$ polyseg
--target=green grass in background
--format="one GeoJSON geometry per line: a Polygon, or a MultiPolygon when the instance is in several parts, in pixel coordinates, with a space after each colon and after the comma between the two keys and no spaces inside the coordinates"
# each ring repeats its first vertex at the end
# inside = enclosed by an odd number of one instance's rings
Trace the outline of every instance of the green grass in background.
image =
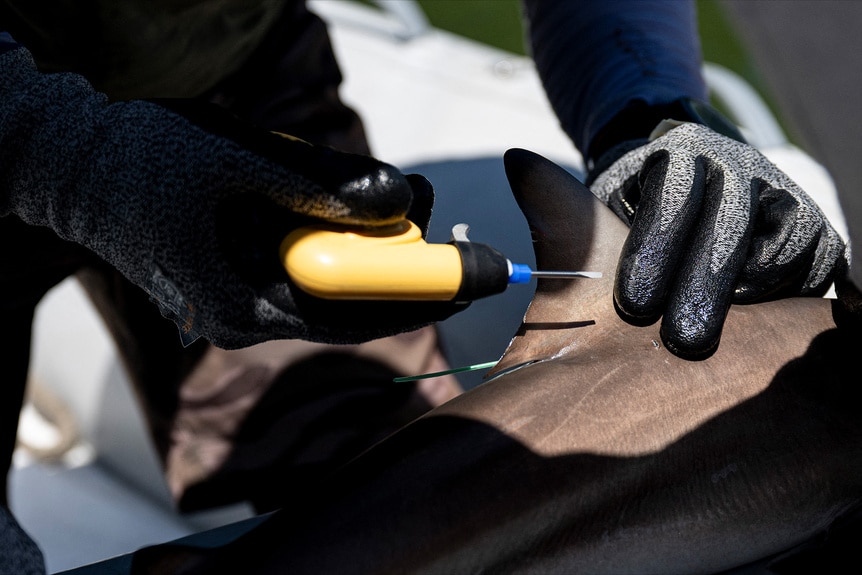
{"type": "Polygon", "coordinates": [[[523,24],[521,16],[521,0],[419,0],[418,3],[422,8],[433,26],[518,54],[525,55],[523,24]]]}
{"type": "MultiPolygon", "coordinates": [[[[434,26],[516,54],[526,55],[520,0],[417,0],[429,19],[434,26]]],[[[765,84],[747,54],[718,0],[696,0],[699,29],[704,60],[721,65],[737,73],[757,91],[778,117],[778,111],[768,94],[765,84]]]]}
{"type": "MultiPolygon", "coordinates": [[[[520,0],[417,0],[433,26],[518,54],[526,55],[520,0]]],[[[754,84],[758,83],[759,79],[733,29],[717,0],[697,0],[698,22],[705,59],[732,69],[754,84]]]]}

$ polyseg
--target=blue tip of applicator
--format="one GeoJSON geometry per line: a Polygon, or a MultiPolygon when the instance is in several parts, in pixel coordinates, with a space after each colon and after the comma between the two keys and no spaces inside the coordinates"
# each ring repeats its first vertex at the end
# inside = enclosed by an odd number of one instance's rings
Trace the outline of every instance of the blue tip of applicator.
{"type": "Polygon", "coordinates": [[[523,264],[511,263],[512,269],[509,278],[509,284],[518,284],[529,283],[532,277],[532,271],[528,265],[523,264]]]}

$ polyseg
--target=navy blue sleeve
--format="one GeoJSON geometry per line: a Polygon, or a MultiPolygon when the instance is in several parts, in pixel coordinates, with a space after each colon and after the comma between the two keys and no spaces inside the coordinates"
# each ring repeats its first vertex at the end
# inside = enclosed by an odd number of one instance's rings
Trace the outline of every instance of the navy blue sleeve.
{"type": "Polygon", "coordinates": [[[550,101],[564,129],[584,156],[588,156],[589,147],[599,130],[625,108],[636,102],[651,105],[666,104],[685,97],[706,101],[707,92],[701,73],[702,62],[694,2],[679,0],[524,0],[532,55],[550,101]]]}
{"type": "Polygon", "coordinates": [[[0,54],[4,53],[9,50],[19,47],[19,44],[13,39],[11,35],[7,32],[0,31],[0,54]]]}

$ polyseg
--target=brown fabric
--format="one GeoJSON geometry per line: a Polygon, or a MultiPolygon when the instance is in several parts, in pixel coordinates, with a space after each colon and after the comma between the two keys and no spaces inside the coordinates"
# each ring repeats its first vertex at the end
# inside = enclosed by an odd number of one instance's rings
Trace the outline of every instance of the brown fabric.
{"type": "Polygon", "coordinates": [[[292,494],[324,477],[381,439],[434,407],[457,395],[460,390],[453,376],[432,380],[422,385],[392,382],[397,375],[426,373],[446,368],[433,327],[356,346],[332,346],[299,341],[273,341],[233,352],[210,348],[182,385],[166,461],[168,484],[181,509],[192,510],[247,498],[262,512],[278,506],[283,495],[292,494]]]}

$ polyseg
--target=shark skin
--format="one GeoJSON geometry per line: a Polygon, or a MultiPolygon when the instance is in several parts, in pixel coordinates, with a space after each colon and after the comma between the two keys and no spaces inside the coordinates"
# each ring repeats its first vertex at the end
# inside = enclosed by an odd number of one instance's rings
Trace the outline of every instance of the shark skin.
{"type": "Polygon", "coordinates": [[[531,227],[538,269],[585,269],[605,272],[602,279],[541,280],[520,329],[485,383],[430,412],[364,453],[314,492],[297,494],[296,500],[235,541],[217,549],[197,550],[168,545],[142,549],[134,558],[132,573],[510,573],[573,574],[718,573],[789,554],[825,537],[862,504],[862,400],[858,370],[859,336],[835,328],[828,299],[800,298],[730,308],[718,352],[704,361],[684,361],[661,347],[657,326],[635,327],[619,319],[612,302],[614,269],[628,228],[568,172],[534,153],[518,149],[507,152],[504,162],[512,190],[531,227]]]}

